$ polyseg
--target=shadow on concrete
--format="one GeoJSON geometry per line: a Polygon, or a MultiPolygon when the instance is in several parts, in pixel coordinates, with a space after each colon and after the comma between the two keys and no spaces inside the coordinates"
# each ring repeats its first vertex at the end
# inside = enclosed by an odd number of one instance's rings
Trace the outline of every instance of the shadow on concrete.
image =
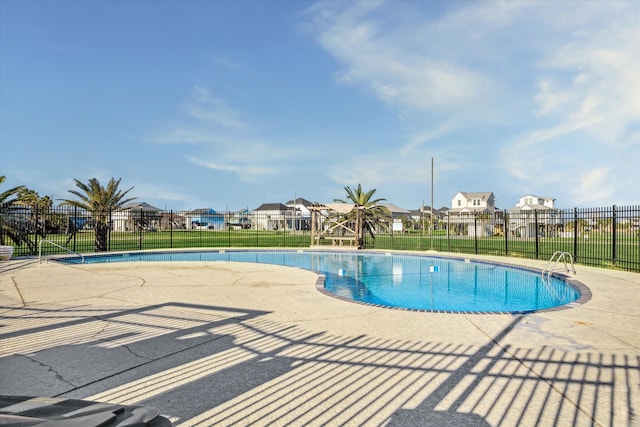
{"type": "Polygon", "coordinates": [[[441,342],[417,342],[378,339],[370,336],[338,336],[327,333],[312,333],[296,327],[268,320],[268,312],[197,304],[168,303],[139,308],[113,309],[78,306],[61,309],[19,308],[0,316],[0,383],[4,394],[43,395],[158,407],[178,424],[199,425],[381,425],[404,426],[427,425],[626,425],[632,423],[639,395],[640,357],[583,352],[568,353],[546,347],[534,349],[514,348],[500,343],[524,317],[516,315],[508,326],[482,347],[441,342]]]}

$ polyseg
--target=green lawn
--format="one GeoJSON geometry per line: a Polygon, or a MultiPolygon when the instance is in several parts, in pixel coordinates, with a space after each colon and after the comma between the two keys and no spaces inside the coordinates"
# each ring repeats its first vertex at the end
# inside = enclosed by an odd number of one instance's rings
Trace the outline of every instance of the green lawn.
{"type": "MultiPolygon", "coordinates": [[[[476,254],[497,255],[548,260],[555,251],[567,251],[576,257],[576,263],[605,267],[613,267],[633,271],[640,271],[640,237],[633,235],[625,235],[617,237],[615,249],[615,263],[613,259],[612,235],[606,234],[593,234],[586,238],[580,238],[576,241],[572,238],[539,238],[536,245],[535,239],[516,238],[492,237],[446,236],[446,231],[436,230],[432,239],[428,236],[421,236],[419,232],[378,235],[375,240],[367,236],[365,243],[366,248],[397,250],[412,250],[423,251],[432,249],[437,251],[476,254]]],[[[235,230],[216,231],[210,230],[176,230],[152,232],[114,232],[110,234],[109,251],[123,251],[157,249],[217,247],[259,247],[300,248],[309,247],[311,243],[310,232],[235,230]]],[[[92,231],[77,233],[67,246],[65,234],[48,234],[46,239],[75,252],[85,253],[94,251],[94,235],[92,231]]],[[[45,242],[43,246],[43,254],[63,254],[67,251],[45,242]]],[[[37,255],[24,245],[15,248],[15,256],[37,255]]],[[[331,241],[320,241],[326,245],[331,245],[331,241]]]]}
{"type": "Polygon", "coordinates": [[[550,259],[554,252],[559,251],[568,252],[575,256],[577,263],[605,267],[616,267],[633,271],[640,271],[640,238],[636,236],[621,236],[617,238],[615,249],[615,263],[613,259],[613,248],[611,235],[592,236],[588,239],[579,239],[575,243],[573,238],[539,238],[536,246],[536,239],[511,238],[507,241],[502,237],[468,238],[439,236],[433,238],[410,235],[378,235],[375,240],[371,239],[366,239],[366,246],[378,249],[411,250],[432,250],[447,252],[508,256],[546,260],[550,259]]]}

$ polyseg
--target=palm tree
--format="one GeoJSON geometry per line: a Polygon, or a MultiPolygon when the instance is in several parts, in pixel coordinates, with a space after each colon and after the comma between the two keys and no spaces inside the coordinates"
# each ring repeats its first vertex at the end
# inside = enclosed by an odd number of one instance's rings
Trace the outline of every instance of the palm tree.
{"type": "Polygon", "coordinates": [[[70,193],[78,197],[80,200],[73,200],[67,199],[62,201],[61,205],[74,206],[85,210],[91,213],[94,221],[95,243],[95,252],[107,251],[107,244],[110,215],[112,211],[135,199],[135,198],[124,199],[127,193],[135,187],[132,187],[125,191],[118,190],[121,178],[117,179],[111,178],[104,188],[96,178],[91,178],[87,184],[75,179],[74,180],[79,190],[69,190],[70,193]]]}
{"type": "Polygon", "coordinates": [[[373,189],[367,192],[363,191],[360,183],[354,190],[348,186],[344,187],[347,194],[347,201],[340,199],[333,200],[338,203],[351,203],[355,204],[355,208],[351,211],[343,216],[344,219],[348,219],[354,222],[358,247],[362,248],[364,244],[364,233],[367,232],[375,239],[375,231],[378,225],[384,225],[391,220],[391,213],[386,207],[378,205],[378,203],[387,200],[383,198],[372,199],[377,190],[373,189]]]}
{"type": "MultiPolygon", "coordinates": [[[[18,199],[12,197],[17,196],[19,192],[24,190],[27,187],[21,186],[17,186],[0,193],[0,207],[3,211],[0,215],[0,245],[5,245],[5,237],[12,241],[17,245],[28,240],[28,234],[25,229],[27,227],[22,227],[22,223],[12,215],[8,211],[11,206],[15,204],[18,199]]],[[[0,184],[4,183],[6,176],[0,176],[0,184]]]]}
{"type": "MultiPolygon", "coordinates": [[[[14,203],[18,199],[10,199],[10,197],[17,195],[21,191],[22,191],[27,187],[23,186],[18,186],[0,193],[0,205],[4,207],[5,206],[9,206],[14,203]]],[[[0,176],[0,184],[4,183],[6,176],[0,176]]]]}
{"type": "Polygon", "coordinates": [[[46,196],[40,197],[36,191],[24,187],[18,191],[18,202],[25,205],[30,207],[34,211],[40,214],[48,212],[51,208],[53,204],[53,201],[50,196],[46,196]]]}

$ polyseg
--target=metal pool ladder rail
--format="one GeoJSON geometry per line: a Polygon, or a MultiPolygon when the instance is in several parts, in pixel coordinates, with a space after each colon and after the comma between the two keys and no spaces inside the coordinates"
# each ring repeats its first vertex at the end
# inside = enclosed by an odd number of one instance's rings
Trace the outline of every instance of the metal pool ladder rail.
{"type": "Polygon", "coordinates": [[[550,259],[542,272],[542,277],[544,280],[545,274],[548,279],[556,268],[559,262],[564,261],[564,267],[566,272],[570,271],[567,265],[567,257],[570,261],[571,265],[571,269],[574,275],[576,274],[575,268],[572,255],[568,252],[556,251],[550,259]],[[552,262],[554,264],[551,266],[552,262]]]}
{"type": "Polygon", "coordinates": [[[84,263],[84,256],[78,253],[49,240],[43,239],[39,241],[39,248],[38,255],[39,263],[43,262],[42,261],[42,244],[45,242],[64,250],[73,254],[81,258],[81,263],[84,263]]]}

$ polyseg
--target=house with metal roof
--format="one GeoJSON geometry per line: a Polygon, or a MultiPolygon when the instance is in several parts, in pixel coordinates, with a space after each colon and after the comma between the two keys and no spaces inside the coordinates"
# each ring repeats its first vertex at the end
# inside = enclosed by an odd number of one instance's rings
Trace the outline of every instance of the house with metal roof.
{"type": "Polygon", "coordinates": [[[224,214],[218,212],[211,208],[199,208],[191,211],[185,215],[189,228],[196,229],[223,230],[225,225],[224,214]]]}
{"type": "Polygon", "coordinates": [[[281,203],[264,203],[257,208],[253,210],[251,214],[252,218],[252,222],[258,230],[283,230],[288,229],[288,224],[292,224],[294,217],[294,208],[281,203]]]}
{"type": "Polygon", "coordinates": [[[134,202],[125,205],[120,209],[113,212],[111,217],[112,229],[115,231],[137,231],[141,228],[145,230],[155,230],[159,225],[159,221],[161,209],[153,206],[145,202],[134,202]]]}

